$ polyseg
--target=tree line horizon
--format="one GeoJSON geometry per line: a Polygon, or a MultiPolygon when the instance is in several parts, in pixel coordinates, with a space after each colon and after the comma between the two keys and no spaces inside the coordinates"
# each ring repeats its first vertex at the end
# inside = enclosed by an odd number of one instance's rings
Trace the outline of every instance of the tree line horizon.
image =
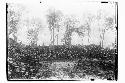
{"type": "MultiPolygon", "coordinates": [[[[83,38],[87,36],[88,37],[87,40],[88,43],[92,44],[91,42],[92,34],[94,29],[94,27],[93,29],[94,22],[96,26],[97,24],[97,29],[99,33],[99,36],[100,40],[99,44],[101,47],[105,47],[104,46],[105,35],[107,31],[115,31],[115,35],[116,33],[116,26],[115,22],[116,20],[116,16],[107,16],[104,12],[100,10],[98,11],[96,16],[88,13],[85,19],[83,18],[85,20],[82,24],[78,18],[77,20],[77,16],[69,15],[64,15],[62,11],[50,8],[50,9],[47,10],[47,14],[45,16],[47,23],[47,28],[49,29],[51,36],[50,46],[59,45],[59,35],[61,31],[61,28],[65,28],[64,34],[63,35],[63,39],[62,37],[61,42],[64,42],[64,45],[69,46],[73,45],[71,44],[72,38],[72,34],[75,32],[78,36],[83,38]],[[56,45],[55,43],[56,41],[56,45]]],[[[11,8],[12,7],[11,4],[8,4],[7,15],[7,19],[8,35],[9,38],[9,35],[12,35],[14,40],[17,41],[18,39],[18,37],[16,35],[20,27],[17,26],[20,25],[21,18],[23,10],[21,12],[20,10],[16,11],[11,8]]],[[[27,38],[30,42],[29,41],[29,45],[36,45],[37,47],[37,41],[39,40],[38,35],[39,35],[39,31],[43,28],[43,25],[41,19],[37,18],[33,18],[30,20],[26,20],[26,25],[34,27],[35,28],[30,28],[28,29],[26,35],[27,33],[27,38]]],[[[115,42],[112,42],[112,45],[115,46],[116,46],[116,39],[115,37],[115,42]]],[[[44,46],[44,43],[43,44],[44,46]]]]}

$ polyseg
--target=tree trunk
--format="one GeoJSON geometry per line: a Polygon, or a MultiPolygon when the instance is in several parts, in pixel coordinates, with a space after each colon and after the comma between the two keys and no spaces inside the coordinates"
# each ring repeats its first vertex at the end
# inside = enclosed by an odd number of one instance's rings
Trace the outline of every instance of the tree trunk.
{"type": "Polygon", "coordinates": [[[65,38],[65,42],[66,46],[70,46],[71,44],[71,36],[72,32],[70,31],[69,30],[66,34],[65,38]]]}
{"type": "Polygon", "coordinates": [[[57,46],[58,44],[58,34],[57,36],[57,46]]]}
{"type": "Polygon", "coordinates": [[[15,41],[17,42],[17,37],[14,32],[13,36],[15,41]]]}
{"type": "Polygon", "coordinates": [[[58,46],[58,42],[59,34],[59,27],[58,29],[57,40],[57,44],[58,46]]]}
{"type": "Polygon", "coordinates": [[[90,43],[90,39],[89,41],[90,35],[90,31],[88,31],[88,43],[90,43]]]}
{"type": "Polygon", "coordinates": [[[100,36],[101,40],[100,44],[102,48],[103,46],[104,48],[104,38],[105,30],[100,36]]]}
{"type": "Polygon", "coordinates": [[[53,29],[53,47],[54,45],[54,27],[53,29]]]}

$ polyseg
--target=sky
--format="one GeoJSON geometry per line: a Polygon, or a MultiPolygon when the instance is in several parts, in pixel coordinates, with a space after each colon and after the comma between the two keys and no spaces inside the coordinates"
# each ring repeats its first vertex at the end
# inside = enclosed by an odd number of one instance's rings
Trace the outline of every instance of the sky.
{"type": "MultiPolygon", "coordinates": [[[[41,21],[42,27],[42,28],[39,32],[38,39],[39,39],[37,43],[39,45],[43,45],[43,42],[46,45],[50,45],[51,33],[47,27],[48,27],[46,19],[47,10],[50,8],[53,8],[57,10],[61,10],[61,12],[65,15],[74,15],[81,23],[85,22],[82,20],[85,19],[86,16],[90,14],[95,15],[97,15],[97,12],[101,10],[107,16],[111,16],[115,15],[115,5],[114,3],[110,3],[104,4],[106,3],[101,4],[100,2],[83,2],[80,0],[75,0],[71,1],[71,0],[66,1],[60,0],[46,0],[36,3],[24,3],[19,5],[17,4],[17,10],[15,11],[19,11],[18,7],[20,7],[21,6],[22,15],[20,23],[18,26],[21,27],[17,34],[19,43],[21,40],[24,44],[28,44],[30,42],[27,39],[26,33],[29,27],[31,28],[35,28],[29,25],[27,26],[25,21],[28,20],[30,21],[33,18],[37,18],[41,21]]],[[[86,45],[91,44],[87,42],[88,38],[87,37],[81,38],[79,37],[77,33],[73,32],[75,33],[72,33],[72,44],[76,45],[79,44],[86,45]]],[[[100,39],[99,38],[99,33],[97,29],[98,26],[95,19],[95,23],[91,24],[93,25],[93,33],[91,33],[91,43],[98,44],[99,44],[100,39]]],[[[111,44],[111,43],[115,41],[116,36],[116,32],[114,31],[109,30],[106,34],[105,37],[105,46],[107,46],[111,44]]],[[[63,29],[60,31],[59,40],[59,44],[64,44],[61,41],[64,35],[65,29],[63,29]]],[[[14,7],[15,8],[16,10],[16,7],[14,7]]],[[[56,42],[55,43],[56,45],[56,42]]]]}

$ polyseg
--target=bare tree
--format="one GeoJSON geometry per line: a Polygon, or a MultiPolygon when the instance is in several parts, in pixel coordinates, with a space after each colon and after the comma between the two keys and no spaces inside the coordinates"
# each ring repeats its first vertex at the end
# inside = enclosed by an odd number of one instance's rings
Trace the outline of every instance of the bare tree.
{"type": "Polygon", "coordinates": [[[103,20],[105,20],[104,24],[104,28],[102,29],[102,33],[101,37],[102,39],[101,44],[102,42],[102,46],[103,48],[104,37],[105,39],[105,34],[109,29],[113,30],[115,28],[114,25],[114,18],[112,17],[107,17],[103,20]]]}
{"type": "Polygon", "coordinates": [[[88,17],[87,15],[87,20],[85,22],[84,26],[84,30],[87,31],[88,41],[88,43],[90,43],[91,35],[90,36],[91,32],[91,23],[93,20],[93,16],[89,15],[88,17]]]}
{"type": "Polygon", "coordinates": [[[99,28],[101,41],[100,42],[101,47],[104,47],[104,42],[105,38],[104,40],[105,36],[105,33],[110,29],[116,28],[114,26],[114,17],[109,16],[111,17],[106,17],[106,15],[103,16],[103,15],[98,16],[101,17],[97,20],[100,20],[97,22],[100,22],[98,23],[102,25],[98,25],[101,27],[99,28]]]}
{"type": "Polygon", "coordinates": [[[72,32],[76,31],[77,33],[78,31],[78,25],[77,27],[78,20],[73,17],[69,18],[66,18],[65,23],[64,22],[66,29],[66,31],[64,37],[65,45],[67,46],[71,46],[71,38],[72,32]]]}
{"type": "Polygon", "coordinates": [[[30,41],[30,45],[32,46],[36,45],[37,39],[37,30],[29,29],[31,30],[28,30],[27,36],[28,34],[28,38],[30,41]]]}
{"type": "Polygon", "coordinates": [[[17,33],[19,27],[18,27],[18,24],[21,18],[21,12],[18,10],[17,9],[21,9],[21,8],[19,8],[20,7],[13,4],[7,4],[8,5],[8,9],[7,9],[7,27],[8,27],[8,37],[10,34],[12,34],[14,38],[15,41],[17,41],[17,36],[16,36],[16,33],[17,33]],[[17,9],[16,8],[17,8],[17,9]]]}
{"type": "Polygon", "coordinates": [[[63,15],[61,11],[58,10],[55,12],[57,21],[55,24],[55,29],[56,29],[58,33],[57,34],[57,44],[58,46],[59,34],[59,30],[61,26],[62,17],[63,15]]]}
{"type": "Polygon", "coordinates": [[[37,44],[38,38],[38,34],[41,27],[42,29],[42,24],[40,19],[38,19],[34,18],[36,19],[31,19],[29,25],[28,26],[30,27],[28,31],[27,32],[27,36],[29,37],[27,37],[30,41],[30,43],[28,43],[32,46],[36,46],[37,44]],[[32,27],[32,28],[31,29],[31,27],[32,27]]]}
{"type": "MultiPolygon", "coordinates": [[[[51,40],[52,40],[51,44],[54,45],[54,44],[55,38],[54,40],[55,34],[54,33],[55,29],[59,32],[60,25],[59,22],[61,19],[61,15],[62,15],[61,11],[53,9],[54,10],[50,9],[48,14],[47,17],[47,21],[49,25],[49,28],[51,32],[51,40]]],[[[58,33],[57,35],[57,46],[58,44],[58,33]]]]}

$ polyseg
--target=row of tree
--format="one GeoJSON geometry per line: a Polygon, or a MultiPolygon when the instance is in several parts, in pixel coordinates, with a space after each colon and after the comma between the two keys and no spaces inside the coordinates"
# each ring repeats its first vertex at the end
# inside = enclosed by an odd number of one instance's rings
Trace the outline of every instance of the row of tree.
{"type": "MultiPolygon", "coordinates": [[[[64,38],[62,39],[65,43],[65,45],[70,46],[71,44],[71,36],[73,32],[75,32],[80,36],[85,37],[87,34],[88,38],[88,43],[90,43],[91,35],[91,31],[93,30],[92,27],[93,29],[92,23],[96,20],[97,27],[100,33],[100,40],[101,38],[100,44],[103,48],[104,44],[105,43],[103,43],[105,39],[104,40],[106,32],[109,30],[116,30],[115,20],[115,16],[108,16],[105,14],[104,14],[105,12],[100,11],[102,10],[98,11],[98,12],[97,16],[92,15],[90,14],[86,17],[85,22],[80,24],[80,20],[78,19],[74,16],[67,16],[63,15],[63,13],[61,11],[57,10],[53,9],[55,10],[50,10],[47,16],[47,20],[49,25],[49,28],[51,32],[52,43],[50,44],[54,45],[54,34],[55,36],[54,32],[55,30],[53,29],[56,29],[59,34],[59,31],[62,25],[60,25],[61,23],[59,22],[63,22],[63,26],[66,28],[64,36],[64,38]]],[[[57,35],[57,46],[58,44],[58,33],[57,35]]],[[[112,42],[115,43],[117,42],[112,42]]]]}
{"type": "MultiPolygon", "coordinates": [[[[71,47],[71,37],[73,32],[76,32],[79,36],[83,37],[88,36],[88,41],[90,44],[91,34],[91,33],[93,29],[92,23],[96,20],[98,29],[100,33],[100,40],[101,38],[100,45],[103,47],[104,38],[106,31],[115,29],[115,18],[113,15],[112,17],[110,16],[103,15],[101,11],[97,16],[92,15],[88,15],[86,18],[84,23],[82,23],[74,16],[69,15],[69,16],[64,15],[60,10],[50,9],[49,8],[48,13],[46,16],[48,27],[51,33],[51,44],[53,47],[55,40],[55,35],[56,37],[57,46],[58,44],[59,38],[60,28],[64,27],[65,29],[64,38],[61,40],[66,43],[64,44],[71,47]],[[55,34],[55,32],[56,30],[57,34],[55,34]]],[[[8,20],[8,35],[13,34],[14,40],[17,41],[17,36],[15,35],[17,32],[19,27],[18,26],[20,23],[21,19],[21,15],[22,11],[17,11],[13,10],[10,8],[8,8],[7,16],[8,20]]],[[[35,27],[33,28],[29,28],[29,30],[27,32],[27,37],[30,41],[30,44],[28,45],[37,45],[38,38],[38,34],[40,29],[43,28],[42,23],[36,19],[31,19],[28,23],[32,25],[28,27],[35,27]]],[[[11,5],[10,5],[7,7],[11,7],[11,5]]]]}

